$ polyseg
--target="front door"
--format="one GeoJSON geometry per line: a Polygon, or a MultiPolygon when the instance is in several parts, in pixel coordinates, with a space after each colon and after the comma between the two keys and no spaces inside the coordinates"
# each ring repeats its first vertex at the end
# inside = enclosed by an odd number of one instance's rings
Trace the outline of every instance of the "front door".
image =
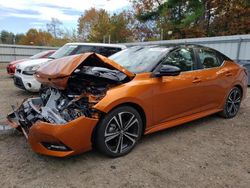
{"type": "Polygon", "coordinates": [[[164,76],[160,78],[155,78],[155,83],[153,86],[154,95],[153,100],[153,113],[155,124],[159,124],[167,121],[172,120],[192,114],[196,113],[202,104],[199,102],[203,99],[202,92],[203,86],[200,85],[201,79],[197,76],[200,74],[196,71],[197,67],[195,57],[192,48],[181,48],[170,53],[161,65],[171,65],[179,67],[182,71],[180,75],[176,76],[164,76]]]}

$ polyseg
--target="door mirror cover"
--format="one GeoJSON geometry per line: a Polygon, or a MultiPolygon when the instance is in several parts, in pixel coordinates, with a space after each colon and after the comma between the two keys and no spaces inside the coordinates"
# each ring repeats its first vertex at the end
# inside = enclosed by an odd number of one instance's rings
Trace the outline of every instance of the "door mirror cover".
{"type": "Polygon", "coordinates": [[[181,73],[181,69],[178,67],[170,65],[165,65],[161,67],[159,71],[158,70],[155,74],[154,73],[155,77],[170,76],[177,76],[181,73]]]}

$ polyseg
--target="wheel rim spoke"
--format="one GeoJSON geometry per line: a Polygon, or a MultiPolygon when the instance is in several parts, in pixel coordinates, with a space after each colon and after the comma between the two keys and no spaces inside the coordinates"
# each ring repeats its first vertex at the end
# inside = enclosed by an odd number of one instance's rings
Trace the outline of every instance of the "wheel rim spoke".
{"type": "Polygon", "coordinates": [[[233,101],[233,93],[235,92],[232,92],[229,97],[230,101],[233,101]]]}
{"type": "Polygon", "coordinates": [[[114,139],[121,134],[118,133],[120,132],[115,132],[117,133],[111,133],[107,134],[107,137],[105,133],[105,136],[106,137],[105,140],[106,143],[114,139]]]}
{"type": "Polygon", "coordinates": [[[123,124],[122,117],[122,113],[119,113],[118,116],[119,121],[120,125],[120,128],[123,129],[123,124]]]}
{"type": "Polygon", "coordinates": [[[232,110],[232,114],[236,114],[235,113],[237,110],[235,105],[233,105],[232,110]]]}
{"type": "Polygon", "coordinates": [[[124,152],[123,151],[123,135],[121,135],[120,148],[120,153],[124,152]]]}
{"type": "Polygon", "coordinates": [[[228,98],[228,102],[232,102],[231,103],[233,102],[232,95],[232,93],[228,98]]]}
{"type": "Polygon", "coordinates": [[[230,113],[232,111],[233,105],[232,103],[228,110],[230,113]]]}
{"type": "Polygon", "coordinates": [[[116,124],[121,131],[122,126],[121,128],[121,125],[118,120],[116,116],[114,116],[113,119],[115,120],[116,124]]]}
{"type": "Polygon", "coordinates": [[[134,126],[136,122],[138,125],[138,119],[135,119],[131,122],[129,123],[131,124],[127,124],[124,130],[127,131],[133,124],[134,126]]]}
{"type": "Polygon", "coordinates": [[[241,102],[241,98],[239,97],[235,100],[235,104],[236,102],[237,104],[241,102]]]}
{"type": "Polygon", "coordinates": [[[137,140],[133,138],[126,133],[123,135],[127,138],[131,141],[132,141],[133,145],[136,141],[137,140]]]}
{"type": "Polygon", "coordinates": [[[121,142],[121,137],[123,136],[119,136],[118,142],[117,143],[116,148],[114,152],[117,153],[119,152],[119,150],[121,142]]]}
{"type": "Polygon", "coordinates": [[[131,123],[135,116],[133,114],[131,117],[124,127],[125,131],[127,128],[131,123]]]}
{"type": "Polygon", "coordinates": [[[125,135],[127,135],[131,137],[137,138],[138,136],[138,135],[127,132],[125,132],[125,135]]]}

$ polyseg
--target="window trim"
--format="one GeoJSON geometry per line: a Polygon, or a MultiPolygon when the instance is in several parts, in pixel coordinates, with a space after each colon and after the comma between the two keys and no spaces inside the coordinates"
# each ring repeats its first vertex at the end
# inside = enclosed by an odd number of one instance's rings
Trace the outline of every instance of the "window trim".
{"type": "Polygon", "coordinates": [[[194,60],[194,64],[193,68],[195,69],[188,71],[181,71],[181,73],[188,72],[192,72],[198,70],[199,70],[198,67],[197,59],[196,54],[194,50],[194,48],[188,47],[178,47],[176,48],[175,48],[169,51],[164,58],[162,58],[153,70],[152,73],[153,76],[154,74],[154,73],[158,72],[160,69],[164,60],[169,56],[169,54],[175,51],[183,49],[189,49],[192,54],[193,54],[194,60]]]}
{"type": "Polygon", "coordinates": [[[226,60],[222,57],[220,53],[215,50],[209,48],[201,47],[198,47],[194,48],[194,50],[196,54],[197,60],[197,64],[200,66],[196,66],[201,68],[197,69],[198,70],[207,70],[223,67],[224,65],[226,60]],[[222,60],[222,62],[220,66],[212,67],[208,68],[204,68],[203,63],[202,65],[201,60],[198,53],[199,53],[198,50],[200,50],[200,49],[208,51],[215,53],[217,59],[222,60]]]}

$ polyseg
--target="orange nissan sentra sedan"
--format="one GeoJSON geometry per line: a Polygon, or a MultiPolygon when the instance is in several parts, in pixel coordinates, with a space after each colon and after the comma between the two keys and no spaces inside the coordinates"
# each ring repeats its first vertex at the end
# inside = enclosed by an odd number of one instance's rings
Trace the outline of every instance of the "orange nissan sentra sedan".
{"type": "Polygon", "coordinates": [[[239,110],[241,102],[245,97],[247,88],[247,70],[235,63],[227,57],[219,52],[209,48],[193,45],[171,45],[167,46],[139,46],[130,48],[117,53],[108,58],[94,53],[88,53],[71,56],[52,61],[40,68],[36,73],[36,79],[44,85],[39,97],[26,99],[21,106],[7,117],[11,125],[23,132],[34,151],[42,154],[60,157],[69,156],[87,151],[94,147],[104,154],[113,157],[123,156],[131,151],[138,142],[142,135],[148,134],[194,120],[211,114],[218,113],[225,118],[233,118],[239,110]]]}

